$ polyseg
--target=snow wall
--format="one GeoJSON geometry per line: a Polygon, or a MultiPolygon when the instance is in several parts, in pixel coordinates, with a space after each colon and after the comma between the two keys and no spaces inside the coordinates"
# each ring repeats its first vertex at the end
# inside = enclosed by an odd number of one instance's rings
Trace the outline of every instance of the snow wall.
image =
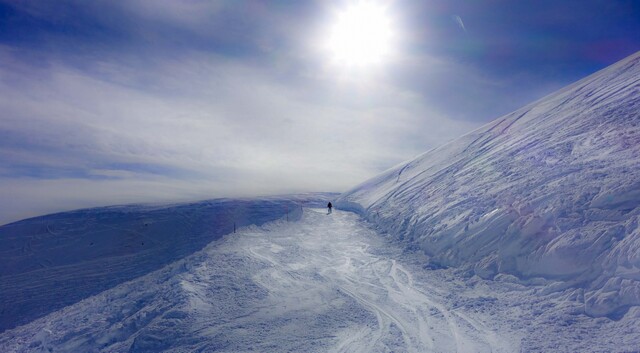
{"type": "Polygon", "coordinates": [[[338,195],[327,192],[248,199],[221,199],[170,205],[136,205],[93,208],[38,217],[0,226],[0,332],[28,322],[122,283],[151,272],[200,250],[213,241],[240,227],[254,224],[258,225],[281,218],[293,221],[300,219],[303,207],[325,207],[328,200],[338,195]]]}
{"type": "Polygon", "coordinates": [[[336,203],[337,207],[358,212],[377,226],[411,247],[423,250],[434,264],[461,268],[485,278],[515,278],[522,282],[544,284],[547,291],[573,290],[577,299],[585,302],[585,314],[615,318],[624,315],[630,306],[640,305],[640,52],[607,68],[445,145],[427,152],[410,161],[399,165],[341,195],[336,203]]]}

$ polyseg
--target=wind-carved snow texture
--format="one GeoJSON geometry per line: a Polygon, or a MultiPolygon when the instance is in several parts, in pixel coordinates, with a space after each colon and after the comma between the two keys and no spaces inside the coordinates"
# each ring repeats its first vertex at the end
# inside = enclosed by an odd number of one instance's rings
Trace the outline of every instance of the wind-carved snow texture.
{"type": "Polygon", "coordinates": [[[33,218],[0,227],[0,332],[28,322],[126,281],[147,274],[199,250],[213,240],[232,232],[234,228],[252,224],[260,224],[277,219],[288,213],[293,217],[300,214],[301,205],[326,205],[327,199],[336,194],[309,193],[305,194],[249,199],[221,199],[183,204],[148,206],[117,206],[74,211],[33,218]]]}
{"type": "Polygon", "coordinates": [[[584,313],[618,320],[632,307],[640,304],[640,52],[622,61],[456,140],[391,169],[343,194],[337,203],[338,207],[356,211],[409,246],[420,248],[431,257],[433,264],[466,268],[486,279],[500,274],[516,275],[522,282],[548,281],[547,292],[570,290],[584,303],[584,313]]]}
{"type": "Polygon", "coordinates": [[[301,221],[293,223],[282,220],[260,227],[252,226],[213,242],[203,250],[153,273],[121,285],[0,335],[0,352],[126,352],[176,351],[229,352],[511,352],[518,350],[517,335],[493,332],[496,328],[484,324],[486,318],[473,313],[454,310],[446,299],[452,297],[443,280],[437,287],[415,277],[410,269],[396,260],[400,253],[354,214],[338,211],[328,217],[325,211],[306,210],[301,221]]]}

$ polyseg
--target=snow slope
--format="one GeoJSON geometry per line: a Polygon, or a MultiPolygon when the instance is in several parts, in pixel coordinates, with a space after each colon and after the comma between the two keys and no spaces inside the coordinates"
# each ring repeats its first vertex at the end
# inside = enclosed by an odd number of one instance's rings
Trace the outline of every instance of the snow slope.
{"type": "Polygon", "coordinates": [[[291,218],[299,217],[302,205],[324,205],[333,194],[303,194],[286,196],[249,199],[221,199],[184,204],[147,206],[138,205],[109,207],[81,210],[33,218],[0,227],[0,332],[31,321],[37,318],[132,279],[144,275],[200,250],[210,242],[232,232],[235,223],[237,227],[268,222],[282,217],[289,212],[291,218]]]}
{"type": "Polygon", "coordinates": [[[336,203],[338,207],[356,211],[409,246],[421,249],[428,255],[433,266],[452,266],[468,270],[485,278],[517,277],[521,283],[545,283],[545,292],[573,291],[588,315],[619,319],[632,307],[640,304],[640,52],[578,82],[492,122],[476,131],[391,169],[343,194],[336,203]]]}
{"type": "Polygon", "coordinates": [[[470,352],[635,352],[640,345],[640,308],[632,308],[629,314],[617,321],[574,314],[580,304],[562,295],[540,298],[530,286],[472,278],[462,279],[451,269],[424,270],[424,256],[418,252],[407,252],[391,238],[382,237],[355,213],[337,211],[330,215],[324,210],[305,209],[300,221],[288,222],[284,219],[258,226],[250,226],[213,241],[202,250],[146,275],[121,284],[24,325],[0,333],[0,352],[292,352],[470,352]]]}
{"type": "Polygon", "coordinates": [[[125,283],[30,323],[0,335],[0,352],[156,352],[160,351],[177,352],[393,352],[513,352],[519,349],[518,335],[498,335],[495,326],[485,324],[487,319],[481,315],[453,311],[444,282],[427,283],[414,274],[410,267],[397,261],[399,252],[352,213],[338,211],[328,217],[325,210],[306,210],[301,222],[278,221],[259,227],[252,226],[213,242],[202,251],[145,276],[125,283]]]}

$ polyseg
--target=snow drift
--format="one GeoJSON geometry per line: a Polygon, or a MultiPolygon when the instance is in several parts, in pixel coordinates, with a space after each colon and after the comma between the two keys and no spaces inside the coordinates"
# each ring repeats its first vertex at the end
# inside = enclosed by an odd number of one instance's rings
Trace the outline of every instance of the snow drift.
{"type": "Polygon", "coordinates": [[[325,193],[305,194],[247,199],[218,199],[199,202],[168,205],[138,205],[105,207],[67,212],[28,219],[0,227],[0,332],[28,322],[122,283],[154,271],[200,250],[210,242],[232,232],[235,226],[259,225],[284,217],[294,219],[301,216],[301,206],[325,206],[328,199],[337,195],[325,193]]]}
{"type": "Polygon", "coordinates": [[[409,246],[422,249],[436,265],[461,267],[485,278],[512,275],[522,280],[546,283],[546,290],[574,290],[578,300],[584,301],[586,314],[597,316],[620,317],[632,306],[640,304],[640,52],[607,68],[443,146],[424,153],[415,159],[397,166],[341,195],[337,207],[356,211],[409,246]]]}

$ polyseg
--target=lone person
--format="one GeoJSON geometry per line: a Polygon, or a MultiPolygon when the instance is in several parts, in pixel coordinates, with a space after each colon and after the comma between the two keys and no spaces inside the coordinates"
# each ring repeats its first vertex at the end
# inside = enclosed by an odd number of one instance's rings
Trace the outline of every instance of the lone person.
{"type": "Polygon", "coordinates": [[[331,214],[332,212],[332,204],[330,201],[327,206],[328,208],[328,214],[331,214]]]}

